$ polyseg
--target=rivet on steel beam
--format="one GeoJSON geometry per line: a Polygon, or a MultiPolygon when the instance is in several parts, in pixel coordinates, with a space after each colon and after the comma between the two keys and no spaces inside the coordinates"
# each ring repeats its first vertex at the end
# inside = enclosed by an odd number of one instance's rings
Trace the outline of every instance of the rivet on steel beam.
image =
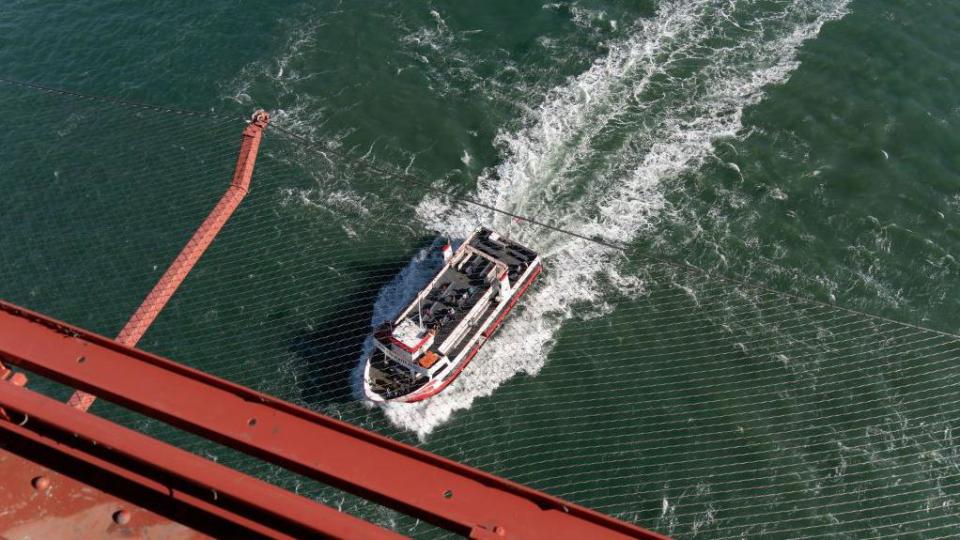
{"type": "Polygon", "coordinates": [[[443,496],[448,499],[452,498],[453,496],[453,492],[452,490],[448,490],[444,492],[443,496]]]}
{"type": "Polygon", "coordinates": [[[25,386],[28,380],[26,375],[20,372],[16,372],[10,377],[9,382],[15,386],[21,387],[25,386]]]}
{"type": "Polygon", "coordinates": [[[34,488],[39,491],[43,491],[47,489],[50,485],[50,481],[47,477],[43,476],[37,476],[32,479],[31,483],[34,488]]]}
{"type": "Polygon", "coordinates": [[[493,533],[499,536],[504,537],[506,536],[506,531],[504,527],[497,525],[499,526],[494,526],[493,531],[493,533]]]}
{"type": "Polygon", "coordinates": [[[77,363],[84,363],[86,360],[85,356],[79,356],[77,359],[77,363]]]}
{"type": "Polygon", "coordinates": [[[247,423],[249,425],[247,426],[254,427],[257,423],[257,419],[255,418],[250,418],[247,423]]]}
{"type": "Polygon", "coordinates": [[[114,522],[120,525],[125,525],[129,523],[131,519],[131,516],[129,512],[125,510],[119,510],[114,512],[112,518],[114,522]]]}

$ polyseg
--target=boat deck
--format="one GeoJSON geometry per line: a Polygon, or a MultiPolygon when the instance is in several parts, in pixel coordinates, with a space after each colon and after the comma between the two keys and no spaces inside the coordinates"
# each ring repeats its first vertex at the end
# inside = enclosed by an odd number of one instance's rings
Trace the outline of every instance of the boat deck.
{"type": "Polygon", "coordinates": [[[378,393],[386,399],[390,399],[413,392],[427,383],[429,379],[425,377],[414,378],[408,371],[388,360],[382,351],[375,350],[370,360],[370,372],[369,381],[378,393]]]}
{"type": "Polygon", "coordinates": [[[509,270],[508,274],[511,284],[516,284],[517,279],[536,258],[537,254],[526,248],[502,237],[494,241],[490,237],[492,231],[482,228],[472,240],[470,245],[490,256],[507,264],[509,270]]]}
{"type": "Polygon", "coordinates": [[[473,335],[478,327],[489,322],[489,319],[499,304],[495,302],[491,302],[483,314],[481,314],[464,334],[464,339],[452,347],[447,353],[448,357],[453,358],[457,357],[469,343],[468,337],[473,335]]]}
{"type": "MultiPolygon", "coordinates": [[[[422,316],[422,326],[436,330],[435,345],[439,346],[450,336],[480,299],[489,287],[484,278],[494,264],[481,257],[474,255],[463,266],[462,271],[452,267],[446,268],[421,303],[419,310],[411,310],[407,317],[420,324],[418,319],[422,316]]],[[[469,245],[495,259],[506,263],[508,267],[508,275],[513,285],[537,256],[535,253],[506,239],[492,240],[488,229],[481,229],[470,241],[469,245]]],[[[491,306],[477,321],[484,321],[492,309],[491,306]]],[[[448,351],[448,355],[452,357],[456,356],[455,351],[448,351]]],[[[473,335],[469,331],[464,335],[473,335]]]]}

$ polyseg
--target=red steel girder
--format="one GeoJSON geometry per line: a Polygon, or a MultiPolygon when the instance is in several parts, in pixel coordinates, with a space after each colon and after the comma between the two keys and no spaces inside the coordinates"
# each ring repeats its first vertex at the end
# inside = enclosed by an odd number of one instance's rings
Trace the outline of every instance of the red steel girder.
{"type": "MultiPolygon", "coordinates": [[[[6,361],[172,425],[464,535],[479,538],[667,538],[653,532],[319,414],[148,353],[120,345],[112,340],[0,301],[0,358],[6,361]]],[[[69,424],[56,426],[69,431],[69,424]]]]}
{"type": "MultiPolygon", "coordinates": [[[[31,458],[44,451],[58,456],[51,465],[54,469],[71,461],[82,463],[85,468],[81,480],[93,482],[92,475],[114,477],[103,488],[108,491],[122,483],[137,488],[137,497],[164,500],[163,506],[186,508],[203,515],[192,520],[212,529],[214,534],[246,537],[289,538],[316,537],[399,539],[400,535],[206,459],[67,405],[27,389],[9,384],[0,384],[0,402],[19,422],[0,421],[0,441],[27,453],[31,458]]],[[[11,525],[0,518],[0,536],[11,525]]],[[[37,515],[34,522],[42,521],[42,515],[37,515]]]]}
{"type": "Polygon", "coordinates": [[[231,527],[203,516],[198,523],[188,509],[175,508],[167,494],[156,493],[152,500],[143,499],[121,489],[116,478],[81,461],[69,467],[60,454],[52,454],[17,435],[0,431],[0,527],[0,537],[9,540],[42,539],[73,540],[127,540],[134,538],[157,540],[209,540],[221,531],[225,532],[231,527]],[[105,485],[109,491],[97,487],[105,485]]]}

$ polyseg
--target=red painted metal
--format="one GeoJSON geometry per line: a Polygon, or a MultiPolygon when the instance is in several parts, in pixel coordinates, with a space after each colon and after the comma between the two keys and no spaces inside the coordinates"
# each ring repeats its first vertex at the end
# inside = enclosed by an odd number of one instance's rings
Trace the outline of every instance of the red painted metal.
{"type": "MultiPolygon", "coordinates": [[[[261,110],[254,114],[252,120],[243,131],[240,150],[233,179],[228,189],[219,201],[117,336],[116,341],[131,347],[136,345],[165,306],[244,198],[249,188],[263,131],[269,123],[269,114],[261,110]]],[[[95,402],[96,396],[78,391],[73,394],[67,403],[84,412],[95,402]]]]}
{"type": "Polygon", "coordinates": [[[0,433],[6,439],[15,436],[47,449],[81,461],[93,470],[113,475],[170,500],[183,503],[233,527],[245,537],[253,533],[273,538],[296,538],[322,536],[345,538],[399,539],[400,535],[338,511],[157,440],[23,388],[0,384],[0,403],[11,412],[26,415],[23,427],[10,422],[0,422],[0,433]]]}
{"type": "MultiPolygon", "coordinates": [[[[26,386],[27,378],[24,373],[14,372],[8,368],[0,361],[0,382],[6,381],[17,386],[26,386]]],[[[8,420],[10,419],[5,410],[0,406],[0,420],[8,420]]]]}
{"type": "MultiPolygon", "coordinates": [[[[551,496],[217,378],[0,301],[0,358],[11,363],[204,437],[459,533],[477,538],[490,537],[540,538],[666,538],[660,535],[551,496]]],[[[56,427],[70,431],[70,422],[56,427]]]]}
{"type": "Polygon", "coordinates": [[[44,465],[35,447],[11,449],[14,445],[5,431],[0,431],[0,477],[2,481],[0,492],[0,537],[11,540],[34,539],[120,539],[140,538],[155,540],[208,540],[211,536],[117,496],[96,488],[89,482],[80,481],[44,465]]]}

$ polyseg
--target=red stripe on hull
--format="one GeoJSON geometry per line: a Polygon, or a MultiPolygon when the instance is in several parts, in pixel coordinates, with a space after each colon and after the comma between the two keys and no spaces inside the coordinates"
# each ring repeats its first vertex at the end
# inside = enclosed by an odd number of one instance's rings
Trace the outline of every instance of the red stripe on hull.
{"type": "Polygon", "coordinates": [[[538,265],[535,270],[510,301],[504,310],[487,330],[482,335],[484,339],[473,347],[465,359],[456,370],[442,385],[422,395],[418,395],[407,399],[403,399],[397,400],[403,402],[412,403],[422,401],[435,395],[444,389],[455,380],[466,367],[477,353],[486,341],[496,330],[500,325],[505,317],[512,309],[516,303],[542,271],[542,265],[538,265]]]}

